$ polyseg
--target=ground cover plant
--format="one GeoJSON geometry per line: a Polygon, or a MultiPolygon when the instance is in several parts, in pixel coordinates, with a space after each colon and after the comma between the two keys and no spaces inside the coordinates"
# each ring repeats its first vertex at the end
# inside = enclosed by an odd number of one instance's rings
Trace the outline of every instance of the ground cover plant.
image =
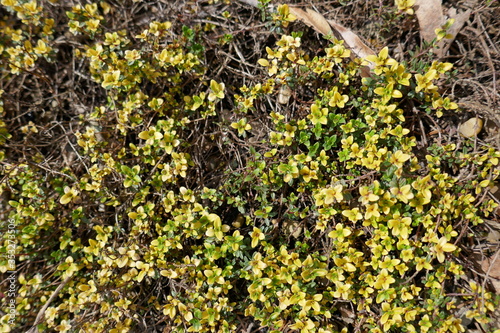
{"type": "Polygon", "coordinates": [[[498,200],[496,192],[499,158],[496,79],[498,30],[497,2],[458,3],[475,9],[465,28],[442,58],[436,48],[453,26],[451,20],[440,28],[433,42],[420,41],[413,1],[347,1],[282,3],[267,1],[119,1],[79,2],[2,0],[0,10],[1,98],[0,121],[1,213],[1,332],[498,332],[499,300],[495,269],[498,256],[498,200]],[[320,34],[292,10],[308,7],[360,31],[377,52],[364,58],[335,34],[320,34]],[[470,116],[481,118],[468,135],[463,125],[470,116]]]}

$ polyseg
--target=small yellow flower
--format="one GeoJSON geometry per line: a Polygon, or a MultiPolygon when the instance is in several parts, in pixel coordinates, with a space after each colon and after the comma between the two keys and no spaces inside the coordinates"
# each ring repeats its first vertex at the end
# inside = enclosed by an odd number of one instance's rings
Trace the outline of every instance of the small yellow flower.
{"type": "Polygon", "coordinates": [[[349,228],[345,228],[343,224],[340,223],[335,226],[335,230],[331,231],[328,235],[328,237],[335,239],[336,239],[341,242],[343,241],[345,237],[349,236],[352,232],[349,228]]]}
{"type": "Polygon", "coordinates": [[[103,76],[103,81],[101,84],[103,88],[106,88],[118,85],[121,72],[119,70],[115,70],[108,73],[105,73],[103,76]]]}
{"type": "Polygon", "coordinates": [[[441,237],[438,241],[436,245],[434,247],[434,251],[439,262],[444,262],[445,258],[444,252],[452,252],[456,250],[456,246],[450,243],[448,243],[446,237],[441,237]]]}
{"type": "Polygon", "coordinates": [[[314,322],[311,321],[311,319],[306,319],[302,320],[298,319],[295,319],[295,323],[294,324],[290,326],[290,328],[296,330],[300,330],[301,333],[305,333],[312,332],[312,331],[315,327],[314,322]]]}
{"type": "Polygon", "coordinates": [[[420,321],[419,320],[419,325],[421,332],[425,333],[429,331],[430,328],[432,328],[432,324],[433,325],[428,315],[424,315],[420,321]]]}
{"type": "Polygon", "coordinates": [[[265,236],[259,228],[254,227],[252,233],[251,231],[250,235],[252,239],[251,245],[252,247],[256,247],[258,244],[260,240],[264,240],[265,238],[265,236]]]}
{"type": "Polygon", "coordinates": [[[373,217],[377,217],[376,218],[380,217],[380,212],[379,205],[376,203],[372,204],[370,204],[366,205],[365,218],[365,220],[368,220],[373,217]]]}
{"type": "Polygon", "coordinates": [[[319,123],[326,126],[327,122],[328,110],[327,108],[320,108],[320,106],[316,103],[315,103],[311,105],[311,113],[306,118],[310,119],[312,124],[315,125],[319,123]]]}
{"type": "Polygon", "coordinates": [[[417,82],[417,86],[415,89],[416,93],[422,90],[428,91],[432,91],[438,88],[432,83],[435,78],[436,80],[439,76],[436,70],[434,69],[430,69],[425,75],[417,74],[416,73],[415,78],[417,82]]]}
{"type": "Polygon", "coordinates": [[[342,95],[338,92],[338,88],[337,87],[333,87],[332,92],[331,90],[332,95],[329,102],[329,106],[334,107],[342,108],[346,105],[345,104],[349,99],[350,98],[346,95],[342,95]]]}
{"type": "Polygon", "coordinates": [[[416,257],[415,260],[417,264],[416,266],[416,270],[419,271],[425,268],[427,270],[432,270],[433,268],[428,259],[424,257],[416,257]]]}
{"type": "Polygon", "coordinates": [[[41,39],[37,41],[37,46],[33,49],[36,54],[41,55],[48,54],[51,50],[51,48],[41,39]]]}
{"type": "Polygon", "coordinates": [[[355,222],[363,218],[363,216],[360,212],[360,209],[356,207],[350,210],[346,210],[342,211],[342,215],[348,218],[350,221],[355,222]]]}
{"type": "Polygon", "coordinates": [[[246,132],[244,131],[248,131],[252,129],[251,125],[247,123],[247,119],[246,118],[242,118],[237,122],[231,124],[231,127],[238,130],[238,135],[242,135],[246,132]]]}
{"type": "Polygon", "coordinates": [[[403,163],[410,159],[411,155],[407,154],[404,154],[401,150],[400,152],[399,150],[392,154],[392,155],[389,160],[390,163],[400,168],[403,166],[403,163]]]}
{"type": "Polygon", "coordinates": [[[401,259],[405,262],[407,262],[413,259],[414,257],[414,253],[413,249],[406,249],[402,250],[400,255],[401,259]]]}
{"type": "Polygon", "coordinates": [[[391,188],[390,190],[391,194],[395,196],[396,198],[405,203],[409,203],[407,202],[412,199],[414,196],[411,189],[411,185],[408,184],[400,187],[391,188]]]}
{"type": "Polygon", "coordinates": [[[380,75],[383,71],[382,66],[390,66],[397,65],[397,61],[389,57],[388,51],[388,47],[384,47],[379,53],[378,55],[370,55],[365,58],[376,66],[374,70],[375,74],[380,75]]]}
{"type": "Polygon", "coordinates": [[[341,185],[337,185],[334,187],[330,187],[323,189],[313,196],[315,197],[316,203],[317,206],[326,205],[330,205],[335,202],[339,202],[343,200],[343,194],[342,196],[343,186],[341,185]]]}
{"type": "Polygon", "coordinates": [[[379,198],[379,196],[374,194],[372,190],[367,186],[361,186],[359,190],[361,197],[361,201],[363,205],[367,204],[369,202],[374,202],[378,200],[379,198]]]}
{"type": "Polygon", "coordinates": [[[49,322],[53,322],[53,321],[57,315],[58,309],[54,307],[48,307],[45,313],[45,317],[49,322]]]}
{"type": "Polygon", "coordinates": [[[385,290],[389,289],[390,285],[396,281],[393,277],[389,275],[389,273],[387,269],[382,269],[376,280],[373,286],[377,289],[381,289],[385,290]]]}
{"type": "Polygon", "coordinates": [[[139,54],[138,50],[133,49],[135,50],[126,50],[125,53],[125,59],[129,61],[132,61],[140,59],[140,52],[139,54]]]}
{"type": "Polygon", "coordinates": [[[412,15],[414,12],[413,7],[415,3],[415,0],[395,0],[395,3],[400,11],[405,12],[410,15],[412,15]]]}
{"type": "Polygon", "coordinates": [[[208,96],[208,100],[210,101],[214,101],[217,99],[223,99],[225,96],[224,91],[225,87],[224,83],[217,83],[216,81],[212,80],[210,82],[210,89],[211,91],[208,96]]]}
{"type": "Polygon", "coordinates": [[[86,25],[89,31],[94,32],[98,29],[100,22],[100,20],[96,19],[89,19],[86,23],[86,25]]]}
{"type": "Polygon", "coordinates": [[[59,332],[69,332],[72,327],[69,320],[62,320],[60,324],[55,329],[59,332]]]}
{"type": "Polygon", "coordinates": [[[146,140],[146,145],[151,145],[153,144],[155,140],[159,140],[163,138],[163,134],[157,131],[154,127],[150,127],[147,131],[144,131],[142,132],[138,135],[140,139],[146,140]]]}
{"type": "Polygon", "coordinates": [[[64,205],[67,204],[77,198],[79,193],[77,189],[73,187],[71,188],[67,186],[66,188],[65,186],[64,193],[65,193],[60,199],[60,203],[64,205]]]}

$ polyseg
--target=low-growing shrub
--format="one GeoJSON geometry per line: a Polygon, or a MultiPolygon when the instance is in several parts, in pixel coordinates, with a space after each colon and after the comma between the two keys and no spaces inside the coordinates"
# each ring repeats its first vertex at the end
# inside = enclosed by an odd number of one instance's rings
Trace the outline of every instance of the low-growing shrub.
{"type": "MultiPolygon", "coordinates": [[[[14,139],[32,143],[40,124],[11,129],[9,115],[3,110],[1,127],[3,191],[8,200],[3,231],[15,225],[15,232],[2,233],[0,269],[5,277],[16,271],[15,321],[10,321],[8,297],[2,297],[2,332],[31,327],[35,321],[40,331],[77,332],[125,332],[155,324],[175,332],[236,332],[244,321],[268,327],[269,331],[320,332],[464,332],[464,317],[485,325],[497,305],[492,294],[468,275],[461,252],[473,236],[469,230],[483,221],[497,206],[486,194],[498,175],[499,151],[470,139],[456,144],[425,132],[425,125],[454,112],[458,106],[438,89],[452,64],[437,62],[420,66],[390,59],[387,48],[366,59],[355,59],[341,41],[330,39],[328,47],[314,55],[301,47],[300,33],[283,33],[257,63],[263,74],[248,85],[232,86],[214,76],[197,28],[155,21],[137,34],[124,30],[112,30],[104,24],[112,9],[104,2],[71,8],[66,28],[84,41],[74,48],[75,59],[89,65],[87,74],[101,94],[91,109],[73,117],[67,128],[68,145],[74,148],[73,163],[50,169],[44,167],[44,151],[21,155],[10,144],[14,139]],[[372,64],[370,77],[362,68],[372,64]]],[[[56,45],[51,37],[54,23],[36,2],[1,1],[17,24],[34,28],[29,33],[3,25],[0,51],[8,66],[2,66],[2,73],[14,78],[21,73],[44,76],[40,57],[54,62],[56,45]]],[[[293,20],[284,5],[274,17],[282,28],[293,20]]]]}

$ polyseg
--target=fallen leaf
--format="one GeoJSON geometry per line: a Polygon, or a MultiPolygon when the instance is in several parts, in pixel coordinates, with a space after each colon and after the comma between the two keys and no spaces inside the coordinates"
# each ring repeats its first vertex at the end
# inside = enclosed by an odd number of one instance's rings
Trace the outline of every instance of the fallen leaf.
{"type": "Polygon", "coordinates": [[[489,243],[495,244],[499,243],[500,245],[500,232],[492,229],[493,230],[490,230],[486,236],[486,241],[489,243]]]}
{"type": "Polygon", "coordinates": [[[292,92],[290,88],[286,85],[282,85],[279,90],[278,97],[278,103],[283,104],[288,104],[289,101],[292,94],[292,92]]]}
{"type": "Polygon", "coordinates": [[[284,230],[285,234],[289,237],[298,238],[302,233],[303,229],[301,226],[300,222],[291,220],[287,220],[289,221],[285,221],[284,225],[285,229],[284,230]]]}
{"type": "Polygon", "coordinates": [[[415,0],[414,6],[417,17],[419,24],[420,30],[420,34],[424,41],[430,42],[436,37],[435,30],[440,28],[445,22],[444,16],[442,11],[441,0],[415,0]]]}
{"type": "Polygon", "coordinates": [[[254,7],[258,7],[259,5],[259,4],[258,0],[238,0],[241,2],[245,3],[254,7]]]}
{"type": "Polygon", "coordinates": [[[334,32],[338,33],[340,39],[344,40],[345,44],[360,58],[364,58],[369,55],[375,55],[376,53],[369,47],[354,33],[350,30],[332,20],[327,20],[320,14],[311,9],[307,8],[306,11],[299,8],[290,7],[290,12],[307,25],[314,28],[318,32],[328,36],[334,32]],[[335,31],[331,31],[333,27],[335,31]]]}
{"type": "Polygon", "coordinates": [[[496,293],[500,295],[500,257],[497,252],[497,255],[493,256],[494,257],[484,259],[481,263],[481,267],[482,269],[487,275],[490,279],[491,282],[493,286],[496,291],[496,293]]]}
{"type": "Polygon", "coordinates": [[[311,9],[307,8],[306,11],[299,8],[293,7],[289,7],[290,12],[304,23],[309,26],[313,28],[318,32],[324,35],[329,35],[333,32],[327,20],[322,15],[315,11],[311,9]]]}
{"type": "MultiPolygon", "coordinates": [[[[347,47],[351,50],[353,54],[360,58],[364,58],[369,55],[376,55],[376,52],[366,45],[355,33],[332,20],[328,20],[329,23],[339,35],[338,39],[343,39],[347,47]]],[[[361,67],[361,77],[370,77],[371,75],[370,69],[374,67],[373,63],[369,62],[368,66],[361,67]]]]}
{"type": "Polygon", "coordinates": [[[376,53],[361,40],[355,33],[332,20],[328,20],[328,22],[340,35],[341,39],[343,39],[348,47],[360,58],[364,58],[369,55],[376,55],[376,53]]]}
{"type": "Polygon", "coordinates": [[[483,124],[483,120],[477,117],[474,117],[459,125],[458,130],[459,133],[464,137],[468,138],[476,136],[482,130],[483,124]]]}
{"type": "MultiPolygon", "coordinates": [[[[309,8],[308,7],[305,11],[290,4],[289,9],[290,13],[305,24],[313,28],[317,32],[325,36],[331,35],[333,32],[338,40],[344,40],[345,44],[352,52],[356,56],[360,58],[364,58],[369,55],[375,55],[376,53],[359,38],[355,33],[332,20],[328,20],[321,14],[309,8]]],[[[366,77],[372,76],[371,75],[369,68],[373,68],[371,63],[368,67],[361,67],[361,76],[366,77]]],[[[238,0],[248,4],[254,5],[254,0],[238,0]]]]}
{"type": "Polygon", "coordinates": [[[436,50],[436,54],[440,57],[443,57],[446,53],[460,31],[468,20],[472,12],[471,9],[469,9],[463,12],[457,13],[457,10],[454,8],[450,8],[448,11],[448,16],[450,19],[454,19],[454,23],[447,31],[451,38],[445,38],[441,40],[438,44],[438,50],[436,50]]]}
{"type": "MultiPolygon", "coordinates": [[[[442,9],[441,0],[415,0],[415,11],[419,23],[420,33],[421,36],[424,41],[429,43],[436,38],[436,29],[440,29],[445,24],[446,20],[442,9]]],[[[459,32],[470,17],[472,11],[469,9],[463,12],[458,13],[455,8],[449,8],[447,16],[455,21],[447,31],[447,35],[451,36],[451,38],[442,38],[437,44],[434,53],[439,57],[443,57],[446,53],[459,32]]]]}
{"type": "MultiPolygon", "coordinates": [[[[318,32],[326,36],[333,34],[335,34],[337,39],[344,41],[346,46],[351,50],[354,55],[360,58],[364,58],[369,55],[373,55],[377,54],[360,39],[355,33],[332,20],[326,20],[323,15],[320,14],[311,9],[307,8],[306,11],[295,7],[290,7],[290,12],[307,25],[313,28],[318,32]]],[[[362,77],[367,77],[371,76],[369,68],[373,68],[371,62],[368,67],[361,67],[361,73],[362,77]]]]}

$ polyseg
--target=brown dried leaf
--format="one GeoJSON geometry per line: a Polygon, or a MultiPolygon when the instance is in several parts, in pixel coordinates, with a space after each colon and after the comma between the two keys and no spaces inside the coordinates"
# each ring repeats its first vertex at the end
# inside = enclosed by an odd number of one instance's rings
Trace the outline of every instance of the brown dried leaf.
{"type": "Polygon", "coordinates": [[[350,324],[354,323],[354,321],[356,317],[355,313],[350,309],[348,305],[344,304],[341,304],[339,307],[340,313],[341,311],[341,316],[344,322],[350,324]]]}
{"type": "Polygon", "coordinates": [[[435,30],[441,27],[445,22],[444,16],[442,11],[441,0],[415,0],[415,11],[419,24],[421,36],[425,42],[430,42],[436,37],[435,30]]]}
{"type": "Polygon", "coordinates": [[[500,244],[500,231],[498,231],[493,229],[491,230],[490,230],[486,236],[486,241],[489,243],[495,244],[498,243],[500,244]]]}
{"type": "MultiPolygon", "coordinates": [[[[446,23],[441,4],[441,0],[415,0],[415,11],[418,20],[422,39],[427,42],[431,42],[436,36],[435,30],[440,28],[446,23]]],[[[438,57],[443,57],[446,53],[457,35],[469,18],[471,13],[470,9],[464,12],[457,13],[456,8],[450,8],[448,11],[448,17],[455,20],[452,26],[448,29],[447,33],[452,37],[448,39],[442,39],[438,44],[435,53],[438,57]]]]}
{"type": "Polygon", "coordinates": [[[376,53],[361,40],[355,33],[332,20],[328,20],[328,22],[335,30],[345,42],[348,47],[360,58],[364,58],[369,55],[376,55],[376,53]]]}
{"type": "Polygon", "coordinates": [[[284,222],[284,232],[288,237],[299,238],[303,231],[303,227],[302,227],[300,222],[291,220],[289,220],[284,222]]]}
{"type": "Polygon", "coordinates": [[[473,117],[463,123],[459,125],[458,130],[459,133],[464,137],[468,138],[473,137],[479,134],[482,129],[483,125],[483,120],[477,117],[473,117]]]}
{"type": "Polygon", "coordinates": [[[439,48],[436,53],[439,57],[443,57],[447,52],[452,43],[455,39],[457,35],[463,27],[468,20],[472,12],[470,9],[463,12],[457,13],[457,10],[454,8],[450,8],[448,11],[448,15],[450,19],[454,19],[455,20],[452,26],[448,30],[448,34],[453,38],[445,39],[441,40],[438,45],[439,48]]]}
{"type": "Polygon", "coordinates": [[[282,104],[283,105],[288,104],[289,101],[292,94],[292,92],[290,88],[286,85],[282,85],[279,90],[278,97],[278,103],[282,104]]]}
{"type": "Polygon", "coordinates": [[[257,8],[259,4],[258,0],[238,0],[240,1],[247,4],[257,8]]]}
{"type": "Polygon", "coordinates": [[[318,32],[324,35],[328,35],[332,34],[332,27],[338,34],[340,39],[344,40],[346,44],[358,57],[363,58],[367,56],[376,54],[373,50],[364,43],[355,33],[332,20],[327,20],[320,14],[311,9],[307,8],[306,11],[299,8],[290,7],[290,12],[307,25],[314,28],[318,32]]]}
{"type": "Polygon", "coordinates": [[[488,258],[484,259],[481,263],[481,267],[484,272],[489,276],[492,284],[495,289],[497,294],[500,294],[500,257],[497,252],[497,255],[493,256],[492,258],[488,258]]]}
{"type": "MultiPolygon", "coordinates": [[[[324,35],[330,35],[334,33],[338,39],[344,40],[347,47],[352,51],[354,55],[360,58],[364,58],[369,55],[375,55],[376,53],[361,40],[355,33],[332,20],[327,20],[320,14],[311,9],[307,8],[306,11],[295,7],[290,7],[290,12],[307,25],[313,28],[318,32],[324,35]]],[[[369,68],[363,67],[360,74],[364,77],[370,77],[370,73],[369,68]]]]}
{"type": "MultiPolygon", "coordinates": [[[[348,48],[352,50],[353,54],[360,58],[364,58],[369,55],[376,55],[376,53],[361,40],[355,33],[332,20],[328,20],[329,23],[333,28],[336,33],[338,38],[343,40],[348,48]]],[[[373,64],[369,62],[369,65],[361,68],[361,77],[370,77],[371,75],[370,68],[373,68],[373,64]]]]}
{"type": "Polygon", "coordinates": [[[324,35],[330,35],[332,32],[332,30],[326,19],[322,15],[311,9],[307,8],[306,11],[299,8],[293,7],[289,7],[290,12],[307,25],[313,28],[318,32],[324,35]]]}

